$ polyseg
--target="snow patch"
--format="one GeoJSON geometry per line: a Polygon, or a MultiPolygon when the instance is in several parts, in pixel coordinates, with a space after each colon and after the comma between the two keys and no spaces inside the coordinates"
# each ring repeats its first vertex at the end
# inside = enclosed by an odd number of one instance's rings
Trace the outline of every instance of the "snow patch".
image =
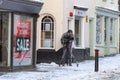
{"type": "Polygon", "coordinates": [[[72,66],[63,66],[59,67],[59,65],[53,62],[49,63],[41,63],[36,65],[37,67],[37,71],[33,71],[29,72],[31,71],[14,72],[8,73],[0,76],[0,80],[120,80],[120,55],[115,55],[117,56],[110,57],[100,58],[99,61],[99,71],[97,72],[94,71],[95,63],[95,61],[93,60],[88,60],[81,62],[78,63],[79,65],[77,68],[76,63],[73,63],[72,66]]]}

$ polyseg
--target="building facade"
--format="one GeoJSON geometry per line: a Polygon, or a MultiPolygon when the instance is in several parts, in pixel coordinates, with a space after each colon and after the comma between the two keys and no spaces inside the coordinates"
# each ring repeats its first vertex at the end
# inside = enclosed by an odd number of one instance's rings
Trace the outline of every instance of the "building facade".
{"type": "Polygon", "coordinates": [[[24,68],[24,69],[33,68],[36,66],[36,54],[34,54],[36,49],[36,32],[36,25],[38,14],[40,11],[43,4],[43,3],[31,1],[29,0],[21,0],[23,1],[17,0],[1,0],[0,3],[0,71],[4,71],[2,70],[9,71],[24,68]]]}
{"type": "Polygon", "coordinates": [[[73,52],[76,57],[78,60],[87,59],[91,56],[94,56],[94,51],[95,49],[99,49],[101,57],[102,55],[113,54],[118,53],[118,36],[117,38],[119,32],[118,30],[119,26],[118,19],[119,12],[118,11],[118,7],[117,0],[114,3],[114,0],[111,0],[111,2],[108,2],[108,0],[99,0],[101,1],[93,0],[86,0],[88,1],[82,0],[57,0],[59,1],[53,0],[43,0],[44,4],[42,9],[40,13],[39,12],[40,17],[38,18],[37,27],[37,51],[38,57],[37,55],[38,61],[39,62],[47,62],[56,61],[60,60],[62,53],[62,46],[60,41],[62,34],[68,30],[68,29],[72,29],[74,33],[75,39],[73,45],[73,52]],[[115,25],[116,27],[113,26],[115,25]]]}
{"type": "Polygon", "coordinates": [[[118,4],[118,0],[104,0],[100,1],[97,1],[96,4],[96,30],[95,28],[96,32],[95,34],[96,36],[95,44],[95,48],[99,49],[100,54],[101,56],[110,55],[114,54],[119,53],[119,23],[120,25],[119,20],[119,16],[120,12],[119,14],[118,4]]]}

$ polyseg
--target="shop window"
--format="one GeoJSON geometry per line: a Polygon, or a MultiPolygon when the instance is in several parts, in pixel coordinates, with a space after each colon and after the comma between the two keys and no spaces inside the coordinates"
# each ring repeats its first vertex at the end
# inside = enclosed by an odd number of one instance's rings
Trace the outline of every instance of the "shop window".
{"type": "Polygon", "coordinates": [[[8,47],[9,41],[9,30],[10,24],[9,26],[10,22],[9,19],[10,21],[10,13],[4,12],[0,12],[0,66],[7,66],[9,64],[8,61],[9,60],[8,57],[10,51],[8,51],[9,45],[8,47]]]}
{"type": "Polygon", "coordinates": [[[107,32],[107,19],[109,18],[105,17],[104,20],[104,43],[106,44],[107,32]]]}
{"type": "Polygon", "coordinates": [[[114,40],[115,42],[115,19],[111,18],[110,21],[110,44],[113,45],[115,44],[114,40]]]}
{"type": "Polygon", "coordinates": [[[45,16],[42,20],[41,27],[41,47],[44,48],[54,48],[54,22],[53,18],[49,16],[45,16]]]}
{"type": "Polygon", "coordinates": [[[14,14],[14,40],[13,53],[14,51],[13,56],[14,54],[13,59],[13,66],[17,66],[30,65],[32,64],[32,45],[33,47],[32,43],[33,39],[32,40],[33,35],[32,37],[33,31],[32,33],[33,27],[33,17],[26,15],[14,14]]]}
{"type": "Polygon", "coordinates": [[[96,44],[101,44],[102,42],[102,16],[97,16],[96,25],[96,44]]]}
{"type": "Polygon", "coordinates": [[[76,19],[75,22],[75,45],[76,47],[80,47],[81,45],[82,36],[81,38],[82,34],[81,36],[82,27],[81,25],[82,19],[82,18],[78,18],[80,19],[76,19]]]}

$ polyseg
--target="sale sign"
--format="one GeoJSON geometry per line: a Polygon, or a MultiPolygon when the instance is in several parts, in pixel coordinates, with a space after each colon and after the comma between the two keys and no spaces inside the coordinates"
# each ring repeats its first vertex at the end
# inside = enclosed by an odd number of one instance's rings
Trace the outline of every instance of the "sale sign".
{"type": "Polygon", "coordinates": [[[30,49],[30,38],[24,37],[16,37],[16,52],[28,52],[30,49]]]}
{"type": "Polygon", "coordinates": [[[14,39],[13,44],[14,42],[13,47],[13,66],[19,66],[32,65],[32,33],[33,21],[33,17],[25,15],[15,14],[14,15],[14,37],[13,41],[14,39]]]}
{"type": "Polygon", "coordinates": [[[31,34],[31,22],[26,20],[17,20],[16,22],[15,29],[16,27],[15,31],[16,29],[15,33],[15,37],[14,41],[15,39],[14,44],[14,54],[16,59],[22,59],[24,56],[24,59],[30,58],[30,44],[31,40],[30,42],[31,34]]]}
{"type": "Polygon", "coordinates": [[[31,23],[32,22],[23,20],[19,20],[15,22],[18,22],[16,23],[17,29],[17,33],[16,31],[17,37],[30,37],[31,29],[31,23]]]}

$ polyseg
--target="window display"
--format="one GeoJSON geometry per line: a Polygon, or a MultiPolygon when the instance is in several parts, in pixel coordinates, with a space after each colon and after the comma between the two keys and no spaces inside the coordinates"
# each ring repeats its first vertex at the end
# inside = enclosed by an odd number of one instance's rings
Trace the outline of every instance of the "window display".
{"type": "Polygon", "coordinates": [[[32,18],[28,16],[18,15],[14,15],[14,61],[13,59],[14,63],[13,61],[14,66],[27,65],[31,65],[32,63],[32,43],[31,45],[32,41],[32,37],[31,33],[32,35],[32,29],[31,31],[32,27],[33,18],[32,20],[32,18]]]}
{"type": "Polygon", "coordinates": [[[102,42],[102,23],[101,16],[97,16],[96,27],[96,42],[97,44],[101,44],[102,42]]]}

